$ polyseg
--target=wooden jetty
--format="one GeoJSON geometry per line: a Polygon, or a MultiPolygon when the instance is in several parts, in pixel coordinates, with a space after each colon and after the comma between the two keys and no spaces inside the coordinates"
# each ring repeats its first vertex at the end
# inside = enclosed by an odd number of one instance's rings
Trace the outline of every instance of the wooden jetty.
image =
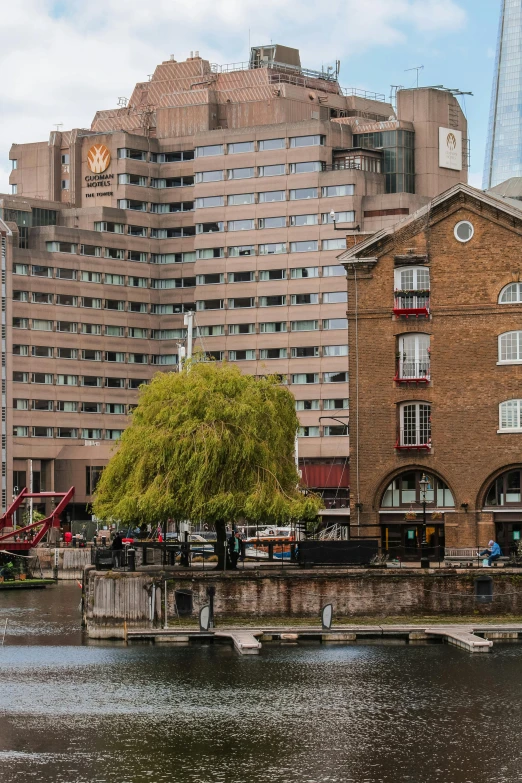
{"type": "Polygon", "coordinates": [[[263,642],[278,641],[283,644],[295,644],[302,640],[347,644],[372,639],[385,641],[392,639],[402,640],[406,643],[438,640],[471,653],[487,653],[493,645],[493,640],[516,641],[522,640],[522,623],[519,624],[450,624],[437,626],[409,625],[360,625],[340,626],[324,629],[319,627],[291,626],[269,627],[258,629],[229,627],[203,631],[198,630],[193,627],[160,629],[129,629],[126,636],[127,641],[142,639],[150,640],[156,643],[187,644],[200,641],[224,640],[232,644],[238,653],[244,655],[258,654],[263,642]]]}

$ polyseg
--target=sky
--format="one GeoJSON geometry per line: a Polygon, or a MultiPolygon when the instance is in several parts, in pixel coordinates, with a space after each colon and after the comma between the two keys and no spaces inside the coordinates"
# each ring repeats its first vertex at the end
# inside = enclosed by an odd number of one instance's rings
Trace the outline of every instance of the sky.
{"type": "Polygon", "coordinates": [[[419,85],[442,85],[474,93],[460,100],[468,119],[471,148],[470,184],[481,187],[499,13],[501,0],[331,0],[327,3],[311,0],[98,0],[0,0],[1,37],[0,65],[0,192],[8,193],[9,153],[10,144],[46,140],[59,122],[64,129],[89,127],[96,110],[115,107],[119,96],[129,97],[136,82],[146,80],[157,64],[173,55],[178,61],[187,58],[192,50],[199,50],[202,57],[218,64],[247,61],[250,46],[272,42],[300,48],[302,66],[314,69],[341,61],[340,84],[390,95],[390,85],[416,86],[416,72],[407,69],[424,66],[419,72],[419,85]]]}

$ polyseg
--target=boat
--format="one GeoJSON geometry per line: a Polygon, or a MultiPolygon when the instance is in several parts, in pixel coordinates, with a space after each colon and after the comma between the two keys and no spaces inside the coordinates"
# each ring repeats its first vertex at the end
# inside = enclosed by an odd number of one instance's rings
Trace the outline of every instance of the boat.
{"type": "Polygon", "coordinates": [[[291,544],[295,542],[296,538],[294,529],[290,527],[280,527],[272,526],[258,531],[255,535],[249,536],[244,539],[245,543],[245,558],[268,560],[271,547],[273,550],[273,555],[274,559],[282,560],[291,558],[291,544]]]}

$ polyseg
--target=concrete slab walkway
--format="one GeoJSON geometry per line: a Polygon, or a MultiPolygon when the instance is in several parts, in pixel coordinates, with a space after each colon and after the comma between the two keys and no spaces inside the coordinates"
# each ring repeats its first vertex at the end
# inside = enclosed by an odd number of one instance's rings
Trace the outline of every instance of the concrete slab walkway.
{"type": "Polygon", "coordinates": [[[471,653],[480,653],[489,652],[493,645],[493,639],[498,640],[522,641],[522,624],[499,624],[489,625],[484,623],[475,625],[463,624],[451,624],[433,627],[418,624],[390,625],[346,625],[324,629],[317,626],[281,626],[256,629],[235,627],[214,629],[202,632],[193,627],[161,629],[133,629],[128,631],[126,640],[139,639],[150,639],[157,643],[167,642],[185,644],[195,641],[221,639],[230,641],[238,653],[244,655],[258,654],[262,642],[277,641],[284,643],[296,643],[300,640],[316,640],[322,643],[347,643],[375,639],[401,639],[407,643],[432,639],[437,639],[471,653]]]}

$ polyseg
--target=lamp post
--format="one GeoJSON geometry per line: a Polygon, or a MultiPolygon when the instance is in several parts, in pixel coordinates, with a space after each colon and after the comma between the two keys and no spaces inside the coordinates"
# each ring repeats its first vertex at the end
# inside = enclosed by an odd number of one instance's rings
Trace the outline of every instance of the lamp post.
{"type": "Polygon", "coordinates": [[[421,494],[421,501],[423,509],[422,537],[421,542],[421,558],[420,560],[421,568],[429,568],[429,560],[427,550],[428,546],[426,538],[426,506],[427,502],[426,497],[426,493],[429,486],[429,480],[424,473],[419,481],[419,483],[421,494]]]}

